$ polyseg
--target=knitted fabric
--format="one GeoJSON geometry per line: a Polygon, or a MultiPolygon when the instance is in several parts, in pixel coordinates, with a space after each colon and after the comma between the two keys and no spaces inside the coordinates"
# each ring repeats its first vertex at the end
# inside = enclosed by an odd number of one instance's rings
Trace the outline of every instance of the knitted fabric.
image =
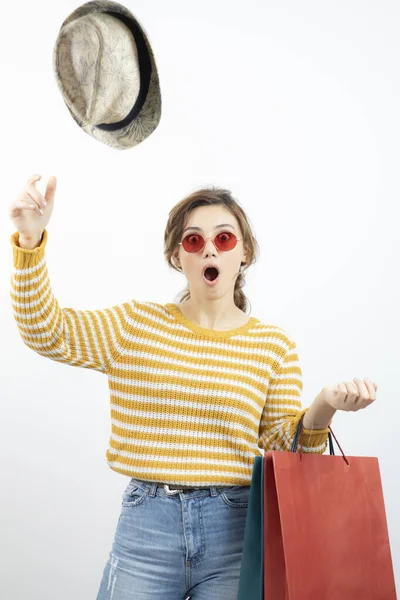
{"type": "MultiPolygon", "coordinates": [[[[14,264],[10,290],[16,322],[22,339],[27,346],[44,357],[70,365],[99,371],[107,376],[110,396],[111,433],[105,459],[111,469],[124,475],[145,480],[197,487],[215,485],[250,485],[255,456],[262,456],[262,451],[289,451],[300,418],[306,410],[301,406],[302,375],[295,343],[283,328],[263,323],[251,316],[246,324],[231,330],[218,331],[198,326],[185,317],[176,305],[134,300],[100,310],[78,310],[60,307],[51,287],[45,257],[48,234],[45,229],[40,246],[30,251],[18,246],[18,231],[11,236],[14,264]]],[[[329,429],[308,431],[304,429],[303,452],[323,454],[326,448],[329,429]]]]}

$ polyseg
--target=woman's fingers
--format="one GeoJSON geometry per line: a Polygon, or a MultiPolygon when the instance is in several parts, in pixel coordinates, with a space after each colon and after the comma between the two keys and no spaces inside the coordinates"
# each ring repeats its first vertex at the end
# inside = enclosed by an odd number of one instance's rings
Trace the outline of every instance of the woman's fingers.
{"type": "Polygon", "coordinates": [[[35,184],[36,186],[37,181],[41,179],[41,175],[36,174],[31,176],[27,180],[27,184],[24,190],[24,192],[29,194],[32,198],[38,205],[40,207],[44,209],[47,203],[44,197],[40,192],[40,191],[36,189],[35,184]]]}
{"type": "Polygon", "coordinates": [[[28,184],[26,185],[35,185],[36,182],[41,179],[41,175],[37,174],[32,174],[34,175],[29,176],[26,183],[28,184]]]}
{"type": "Polygon", "coordinates": [[[344,382],[344,386],[347,390],[347,395],[344,400],[347,410],[356,411],[367,406],[373,402],[376,398],[374,386],[365,380],[362,380],[358,378],[354,378],[353,382],[344,382]]]}
{"type": "Polygon", "coordinates": [[[45,195],[42,195],[39,190],[37,190],[35,186],[37,182],[41,179],[41,175],[37,174],[33,174],[27,179],[27,183],[26,187],[24,191],[29,194],[36,203],[43,209],[47,206],[48,201],[53,201],[57,185],[57,181],[55,176],[50,176],[48,181],[46,187],[45,195]]]}
{"type": "Polygon", "coordinates": [[[21,198],[22,199],[17,199],[13,204],[10,214],[11,218],[12,218],[18,215],[20,210],[32,210],[36,212],[40,217],[41,215],[40,210],[37,205],[37,204],[32,201],[33,200],[29,201],[30,200],[26,199],[25,200],[21,198]]]}
{"type": "Polygon", "coordinates": [[[30,208],[34,209],[37,214],[42,216],[43,212],[38,202],[27,192],[25,192],[25,193],[20,199],[16,201],[16,205],[20,208],[30,208]]]}
{"type": "Polygon", "coordinates": [[[45,194],[45,202],[47,198],[48,202],[52,202],[54,199],[55,194],[57,185],[57,180],[55,176],[50,176],[47,183],[45,194]]]}
{"type": "Polygon", "coordinates": [[[39,191],[34,188],[31,187],[27,189],[26,188],[25,192],[31,199],[35,201],[38,206],[43,209],[47,206],[47,203],[45,199],[39,191]]]}

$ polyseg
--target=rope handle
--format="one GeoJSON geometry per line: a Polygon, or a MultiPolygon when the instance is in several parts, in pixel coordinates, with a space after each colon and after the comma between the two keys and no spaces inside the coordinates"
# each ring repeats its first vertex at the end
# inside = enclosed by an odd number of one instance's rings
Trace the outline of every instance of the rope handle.
{"type": "MultiPolygon", "coordinates": [[[[299,421],[294,439],[291,447],[290,452],[297,452],[298,443],[300,438],[300,462],[302,461],[303,447],[303,434],[304,426],[303,421],[304,417],[304,413],[299,421]]],[[[335,455],[332,437],[335,439],[336,443],[340,450],[342,454],[344,460],[349,467],[349,462],[344,453],[337,439],[330,426],[328,426],[329,429],[328,438],[330,453],[330,455],[335,455]]]]}

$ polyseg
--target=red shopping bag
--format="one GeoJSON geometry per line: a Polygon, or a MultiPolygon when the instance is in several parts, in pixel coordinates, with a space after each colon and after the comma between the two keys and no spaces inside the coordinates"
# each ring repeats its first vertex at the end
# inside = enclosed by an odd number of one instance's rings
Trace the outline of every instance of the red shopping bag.
{"type": "Polygon", "coordinates": [[[264,600],[397,600],[378,459],[374,457],[355,457],[335,456],[330,429],[329,440],[331,455],[303,454],[301,441],[300,453],[296,453],[300,428],[302,433],[302,421],[300,421],[291,452],[272,451],[264,454],[264,600]]]}

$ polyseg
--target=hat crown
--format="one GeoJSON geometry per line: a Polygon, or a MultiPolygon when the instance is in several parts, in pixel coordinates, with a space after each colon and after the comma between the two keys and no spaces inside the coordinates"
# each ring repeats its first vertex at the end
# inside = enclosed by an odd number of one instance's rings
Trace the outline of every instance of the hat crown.
{"type": "Polygon", "coordinates": [[[161,97],[159,79],[153,52],[146,32],[136,17],[125,6],[109,0],[92,0],[74,10],[64,21],[57,38],[53,54],[53,66],[58,86],[73,118],[84,131],[98,140],[117,149],[131,148],[146,139],[157,128],[161,115],[161,97]]]}
{"type": "Polygon", "coordinates": [[[58,60],[62,61],[64,74],[64,93],[70,100],[76,115],[83,123],[113,123],[123,119],[135,103],[140,89],[140,73],[136,43],[128,27],[121,21],[106,13],[97,12],[88,14],[67,24],[60,38],[58,48],[58,60]]]}

